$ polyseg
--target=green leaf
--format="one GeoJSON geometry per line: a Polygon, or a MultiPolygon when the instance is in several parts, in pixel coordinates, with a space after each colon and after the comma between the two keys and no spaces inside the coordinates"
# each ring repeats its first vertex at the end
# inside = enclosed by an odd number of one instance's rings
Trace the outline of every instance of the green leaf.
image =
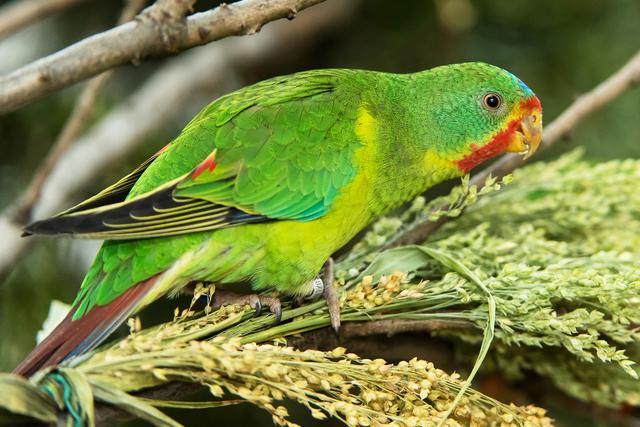
{"type": "Polygon", "coordinates": [[[48,424],[57,422],[57,411],[55,403],[52,399],[30,382],[24,378],[11,374],[0,373],[0,394],[2,397],[0,400],[0,407],[14,416],[7,415],[0,413],[0,424],[15,422],[15,415],[22,415],[48,424]]]}
{"type": "Polygon", "coordinates": [[[365,276],[372,275],[376,281],[382,274],[389,274],[395,271],[410,272],[416,271],[425,265],[431,257],[417,245],[411,246],[405,246],[388,250],[380,253],[360,275],[356,281],[360,280],[365,276]]]}
{"type": "Polygon", "coordinates": [[[452,403],[438,425],[442,427],[468,389],[487,355],[493,339],[495,330],[496,314],[496,303],[492,294],[488,288],[480,278],[461,262],[442,251],[437,250],[428,246],[421,246],[420,249],[433,258],[454,271],[464,276],[469,280],[476,284],[487,296],[488,310],[488,320],[483,333],[483,338],[480,350],[471,372],[452,403]]]}

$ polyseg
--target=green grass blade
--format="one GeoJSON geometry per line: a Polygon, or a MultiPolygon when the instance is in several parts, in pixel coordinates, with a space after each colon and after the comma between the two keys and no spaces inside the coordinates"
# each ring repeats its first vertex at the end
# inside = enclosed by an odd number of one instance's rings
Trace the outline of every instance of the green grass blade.
{"type": "Polygon", "coordinates": [[[481,366],[487,354],[493,340],[495,328],[496,316],[496,305],[494,297],[488,288],[480,278],[472,271],[462,263],[444,252],[440,251],[428,246],[421,246],[420,249],[433,258],[449,268],[473,282],[487,295],[488,311],[488,320],[483,333],[483,338],[480,350],[470,374],[442,419],[437,426],[442,426],[458,404],[470,386],[477,372],[481,366]]]}

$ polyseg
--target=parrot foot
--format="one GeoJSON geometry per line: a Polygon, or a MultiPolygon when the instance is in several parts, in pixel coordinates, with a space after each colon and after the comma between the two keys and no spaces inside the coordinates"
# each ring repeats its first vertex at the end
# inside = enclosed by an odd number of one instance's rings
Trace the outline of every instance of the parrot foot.
{"type": "Polygon", "coordinates": [[[331,326],[338,335],[341,324],[340,317],[340,301],[336,290],[333,284],[334,282],[334,263],[332,258],[330,257],[324,265],[324,269],[322,281],[324,285],[323,290],[323,294],[330,316],[331,326]]]}
{"type": "Polygon", "coordinates": [[[259,316],[261,314],[263,306],[268,306],[271,313],[273,313],[276,319],[276,323],[280,323],[282,313],[280,300],[278,298],[254,294],[239,294],[217,288],[213,296],[214,302],[214,307],[218,307],[231,304],[239,305],[243,306],[248,305],[255,309],[255,316],[259,316]]]}
{"type": "Polygon", "coordinates": [[[311,289],[309,293],[303,296],[296,298],[295,302],[297,305],[301,305],[306,301],[314,300],[322,296],[325,300],[329,311],[330,317],[331,325],[335,332],[339,333],[340,323],[340,305],[338,295],[334,286],[333,285],[334,280],[333,265],[333,259],[330,257],[324,265],[324,271],[322,275],[322,278],[318,277],[313,280],[310,285],[311,289]]]}

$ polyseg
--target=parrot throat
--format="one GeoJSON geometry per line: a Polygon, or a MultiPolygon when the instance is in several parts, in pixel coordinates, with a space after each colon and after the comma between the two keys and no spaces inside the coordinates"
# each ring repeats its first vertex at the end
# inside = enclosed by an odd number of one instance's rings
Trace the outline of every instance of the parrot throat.
{"type": "Polygon", "coordinates": [[[458,168],[465,174],[472,170],[473,168],[487,160],[504,153],[514,133],[518,127],[521,120],[517,119],[509,122],[506,128],[496,133],[487,143],[479,145],[474,143],[470,145],[471,152],[455,162],[458,168]]]}

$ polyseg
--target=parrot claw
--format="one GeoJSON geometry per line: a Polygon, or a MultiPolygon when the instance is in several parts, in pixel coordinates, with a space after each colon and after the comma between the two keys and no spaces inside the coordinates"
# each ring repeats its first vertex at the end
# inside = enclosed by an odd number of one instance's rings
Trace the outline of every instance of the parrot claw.
{"type": "Polygon", "coordinates": [[[258,317],[261,314],[262,310],[262,304],[259,298],[257,298],[257,295],[251,295],[251,297],[256,297],[255,300],[251,301],[252,303],[251,305],[254,309],[255,310],[254,317],[258,317]]]}
{"type": "Polygon", "coordinates": [[[274,315],[276,324],[280,324],[282,320],[282,313],[280,301],[276,298],[277,304],[273,307],[270,306],[270,309],[274,315]]]}
{"type": "Polygon", "coordinates": [[[261,314],[263,306],[265,305],[269,307],[270,312],[274,314],[277,325],[281,322],[282,312],[280,300],[278,298],[254,294],[239,294],[217,288],[214,294],[214,307],[219,307],[223,305],[235,304],[236,305],[248,305],[254,309],[256,318],[261,314]]]}

